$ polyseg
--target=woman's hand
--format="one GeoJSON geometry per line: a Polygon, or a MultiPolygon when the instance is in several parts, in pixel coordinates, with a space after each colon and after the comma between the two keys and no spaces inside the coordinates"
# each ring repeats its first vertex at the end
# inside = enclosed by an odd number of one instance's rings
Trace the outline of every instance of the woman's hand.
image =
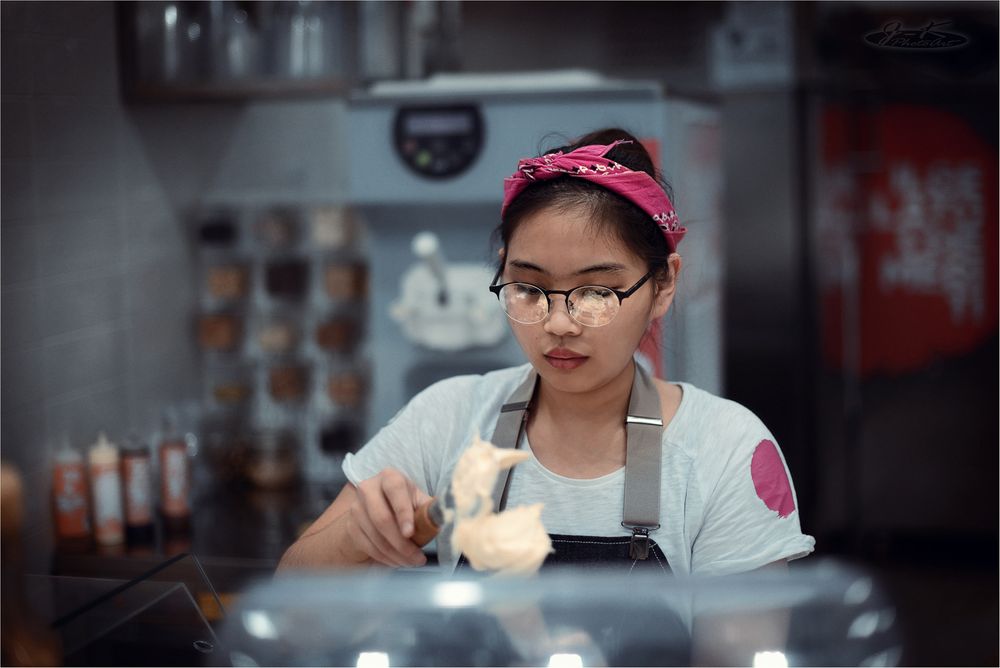
{"type": "Polygon", "coordinates": [[[430,498],[400,471],[388,468],[356,486],[348,482],[334,501],[284,554],[279,565],[279,572],[290,569],[329,566],[357,566],[375,563],[393,567],[421,566],[427,561],[420,547],[412,541],[415,509],[430,498]]]}
{"type": "Polygon", "coordinates": [[[421,548],[412,541],[415,509],[430,498],[402,473],[395,469],[387,468],[375,476],[362,482],[357,486],[355,501],[349,506],[348,537],[353,544],[376,562],[394,567],[419,566],[427,562],[421,548]]]}

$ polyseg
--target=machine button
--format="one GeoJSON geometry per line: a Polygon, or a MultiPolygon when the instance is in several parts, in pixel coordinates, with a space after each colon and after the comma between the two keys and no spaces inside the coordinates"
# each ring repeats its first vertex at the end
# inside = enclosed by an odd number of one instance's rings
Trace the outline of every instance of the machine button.
{"type": "Polygon", "coordinates": [[[430,151],[423,149],[416,154],[414,162],[418,168],[425,169],[432,164],[433,157],[430,151]]]}

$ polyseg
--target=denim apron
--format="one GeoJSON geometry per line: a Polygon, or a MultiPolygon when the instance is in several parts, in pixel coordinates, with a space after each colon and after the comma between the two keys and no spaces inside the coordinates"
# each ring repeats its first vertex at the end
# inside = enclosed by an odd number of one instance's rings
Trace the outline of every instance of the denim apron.
{"type": "MultiPolygon", "coordinates": [[[[625,483],[622,526],[632,531],[630,536],[602,536],[550,534],[554,551],[542,564],[543,569],[571,566],[577,569],[594,569],[625,568],[630,573],[648,570],[670,576],[671,568],[665,554],[648,534],[660,526],[660,488],[663,426],[659,395],[651,377],[640,365],[636,364],[626,423],[626,450],[625,483]]],[[[675,612],[667,610],[636,611],[659,630],[655,638],[631,630],[629,620],[608,620],[588,630],[593,638],[601,645],[612,665],[687,665],[689,657],[689,633],[675,612]]],[[[537,383],[537,374],[532,371],[502,407],[492,441],[497,447],[517,448],[523,436],[537,383]]],[[[513,468],[494,490],[494,508],[498,511],[505,509],[513,468]]],[[[470,567],[462,554],[456,567],[457,572],[470,567]]]]}
{"type": "MultiPolygon", "coordinates": [[[[622,526],[631,530],[631,536],[595,536],[550,534],[554,550],[543,564],[543,568],[560,565],[587,566],[627,566],[630,571],[636,568],[657,569],[667,574],[671,572],[668,560],[648,534],[659,527],[661,461],[663,428],[659,395],[650,375],[636,363],[626,422],[626,450],[625,485],[622,526]]],[[[496,447],[518,448],[522,439],[539,376],[532,370],[502,407],[492,440],[496,447]]],[[[494,488],[494,508],[498,511],[505,509],[513,468],[494,488]]],[[[468,564],[461,555],[457,568],[463,568],[468,564]]]]}

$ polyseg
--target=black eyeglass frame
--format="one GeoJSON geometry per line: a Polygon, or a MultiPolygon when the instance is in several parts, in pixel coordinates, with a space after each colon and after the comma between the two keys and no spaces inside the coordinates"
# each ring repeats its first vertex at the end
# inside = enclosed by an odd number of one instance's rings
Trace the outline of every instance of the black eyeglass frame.
{"type": "MultiPolygon", "coordinates": [[[[501,298],[500,292],[504,287],[515,284],[526,285],[538,290],[544,295],[547,301],[546,318],[551,314],[551,300],[550,295],[555,294],[563,295],[567,303],[567,309],[569,313],[569,302],[568,298],[571,293],[582,288],[593,287],[607,290],[615,294],[619,301],[619,308],[624,300],[633,294],[653,276],[654,272],[650,270],[632,286],[625,290],[617,290],[604,286],[589,284],[582,285],[569,290],[547,290],[535,285],[521,281],[513,281],[497,285],[496,283],[505,268],[501,267],[492,279],[489,290],[497,296],[499,302],[501,298]]],[[[578,320],[570,314],[574,321],[584,326],[593,327],[599,327],[604,325],[589,325],[578,320]]],[[[536,324],[546,319],[542,319],[533,323],[520,323],[523,324],[536,324]]],[[[504,308],[505,314],[509,316],[504,308]]]]}

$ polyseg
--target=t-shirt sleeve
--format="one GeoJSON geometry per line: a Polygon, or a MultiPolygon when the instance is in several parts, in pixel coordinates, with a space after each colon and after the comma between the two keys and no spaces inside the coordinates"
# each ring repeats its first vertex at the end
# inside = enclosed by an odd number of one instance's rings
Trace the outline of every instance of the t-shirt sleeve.
{"type": "Polygon", "coordinates": [[[356,485],[389,467],[400,470],[422,490],[430,494],[435,494],[450,447],[462,439],[458,432],[467,428],[467,420],[462,420],[474,393],[476,377],[466,376],[441,381],[427,388],[413,398],[368,442],[356,453],[346,455],[343,465],[344,474],[350,482],[356,485]]]}
{"type": "Polygon", "coordinates": [[[776,561],[800,558],[812,552],[815,539],[801,532],[796,495],[785,460],[773,437],[756,416],[743,407],[738,407],[717,432],[720,437],[701,453],[707,463],[700,478],[704,503],[703,519],[692,546],[692,572],[699,575],[722,575],[750,571],[776,561]]]}

